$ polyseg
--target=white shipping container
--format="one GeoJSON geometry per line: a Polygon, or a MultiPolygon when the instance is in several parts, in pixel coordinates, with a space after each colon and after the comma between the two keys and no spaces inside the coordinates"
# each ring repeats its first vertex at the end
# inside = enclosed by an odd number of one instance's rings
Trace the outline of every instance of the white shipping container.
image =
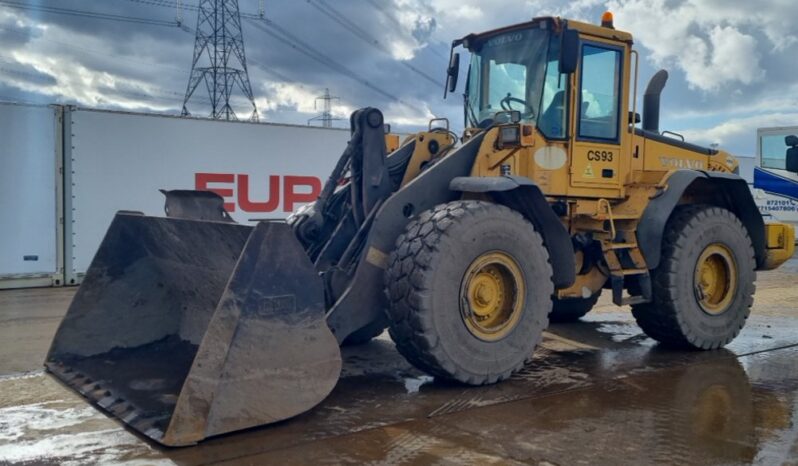
{"type": "Polygon", "coordinates": [[[66,279],[68,284],[79,283],[116,211],[132,210],[163,217],[164,197],[158,189],[211,189],[222,195],[233,218],[240,223],[250,223],[254,220],[283,218],[303,203],[314,199],[349,140],[349,130],[287,125],[220,121],[81,109],[69,109],[65,112],[66,220],[66,279]]]}
{"type": "Polygon", "coordinates": [[[739,164],[739,175],[749,184],[753,184],[753,172],[756,165],[757,160],[755,157],[741,156],[735,156],[739,164]]]}
{"type": "Polygon", "coordinates": [[[27,286],[45,286],[61,284],[63,279],[60,255],[61,242],[59,216],[61,146],[60,107],[8,104],[2,103],[0,107],[0,220],[0,288],[27,286]]]}

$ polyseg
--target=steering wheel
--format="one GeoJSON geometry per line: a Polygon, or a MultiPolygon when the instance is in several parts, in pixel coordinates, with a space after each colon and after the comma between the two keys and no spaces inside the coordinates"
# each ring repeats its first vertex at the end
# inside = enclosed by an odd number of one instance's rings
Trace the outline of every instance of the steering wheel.
{"type": "Polygon", "coordinates": [[[519,98],[514,97],[513,98],[509,92],[500,102],[501,108],[506,111],[516,111],[512,108],[511,103],[517,103],[523,105],[526,112],[522,112],[522,115],[534,117],[534,109],[526,101],[519,98]]]}

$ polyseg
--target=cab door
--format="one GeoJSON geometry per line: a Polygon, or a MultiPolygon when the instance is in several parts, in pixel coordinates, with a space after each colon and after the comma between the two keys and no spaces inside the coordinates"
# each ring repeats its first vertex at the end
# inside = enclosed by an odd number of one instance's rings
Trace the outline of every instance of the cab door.
{"type": "Polygon", "coordinates": [[[624,48],[604,43],[591,41],[583,41],[574,110],[575,127],[571,147],[571,188],[591,188],[589,189],[572,189],[574,194],[595,197],[614,197],[619,195],[622,181],[621,170],[621,133],[622,85],[624,48]]]}

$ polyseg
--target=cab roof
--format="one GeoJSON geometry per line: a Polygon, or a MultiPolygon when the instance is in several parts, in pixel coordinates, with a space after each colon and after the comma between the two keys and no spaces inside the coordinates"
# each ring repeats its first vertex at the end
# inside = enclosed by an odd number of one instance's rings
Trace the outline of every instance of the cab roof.
{"type": "Polygon", "coordinates": [[[572,20],[568,20],[558,17],[536,17],[531,20],[475,34],[470,34],[458,40],[454,41],[453,45],[455,46],[471,41],[518,29],[522,29],[538,25],[543,22],[549,23],[556,32],[565,27],[579,31],[579,34],[633,44],[633,39],[630,33],[603,26],[572,20]]]}

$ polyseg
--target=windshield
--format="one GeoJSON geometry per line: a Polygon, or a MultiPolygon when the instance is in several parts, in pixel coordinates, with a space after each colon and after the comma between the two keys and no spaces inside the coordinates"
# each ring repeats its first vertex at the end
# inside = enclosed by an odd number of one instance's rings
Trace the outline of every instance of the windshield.
{"type": "Polygon", "coordinates": [[[484,126],[492,121],[498,111],[519,110],[523,122],[536,124],[550,137],[562,137],[564,125],[564,90],[568,79],[558,73],[559,41],[553,40],[551,30],[538,27],[512,31],[486,38],[473,46],[466,93],[466,126],[484,126]]]}

